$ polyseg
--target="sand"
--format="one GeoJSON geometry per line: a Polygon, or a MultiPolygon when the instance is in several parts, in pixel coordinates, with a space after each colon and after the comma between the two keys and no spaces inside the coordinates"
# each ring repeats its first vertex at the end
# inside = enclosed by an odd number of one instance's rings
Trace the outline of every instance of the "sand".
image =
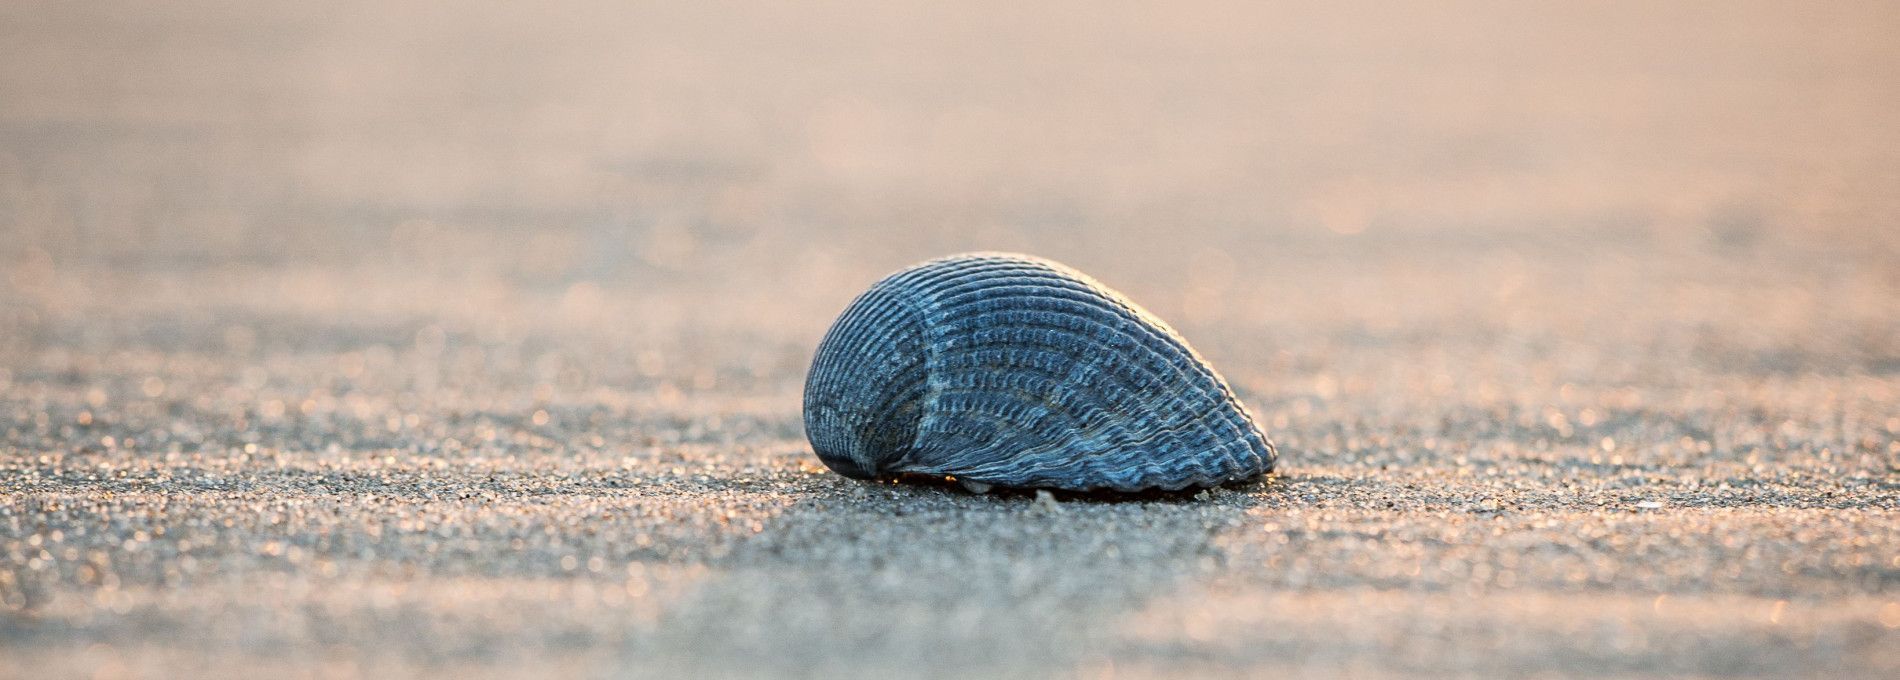
{"type": "Polygon", "coordinates": [[[1900,231],[1900,54],[1888,4],[1609,4],[1563,9],[1478,4],[1069,6],[854,4],[661,7],[189,2],[101,7],[10,3],[0,19],[0,677],[460,677],[1885,676],[1900,674],[1900,231]],[[853,482],[824,469],[803,441],[798,395],[816,339],[856,292],[907,262],[974,248],[1021,250],[1065,261],[1117,287],[1173,324],[1231,381],[1285,455],[1273,479],[1201,495],[1103,498],[853,482]]]}

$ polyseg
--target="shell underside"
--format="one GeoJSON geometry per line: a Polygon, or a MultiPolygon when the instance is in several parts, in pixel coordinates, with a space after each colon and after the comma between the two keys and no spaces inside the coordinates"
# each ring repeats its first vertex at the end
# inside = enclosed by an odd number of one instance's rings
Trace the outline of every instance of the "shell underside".
{"type": "Polygon", "coordinates": [[[1275,450],[1228,386],[1171,328],[1110,289],[1063,265],[1023,255],[971,254],[930,261],[886,277],[851,304],[822,341],[807,379],[804,415],[808,437],[821,460],[842,475],[867,478],[910,473],[953,476],[961,480],[1002,487],[1134,491],[1203,487],[1256,477],[1273,469],[1275,450]]]}

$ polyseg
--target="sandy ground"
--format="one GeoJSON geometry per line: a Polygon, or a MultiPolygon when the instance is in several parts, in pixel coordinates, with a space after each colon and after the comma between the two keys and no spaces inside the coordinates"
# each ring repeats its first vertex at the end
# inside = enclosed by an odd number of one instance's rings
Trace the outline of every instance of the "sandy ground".
{"type": "Polygon", "coordinates": [[[1214,4],[816,3],[778,9],[716,3],[189,3],[5,2],[0,21],[0,677],[556,676],[1894,676],[1900,673],[1900,95],[1900,15],[1890,3],[1369,3],[1214,4]],[[1116,499],[969,494],[948,488],[856,483],[823,470],[802,440],[798,392],[815,341],[855,293],[906,262],[968,249],[1017,249],[1066,261],[1121,289],[1177,326],[1233,383],[1285,454],[1276,479],[1201,496],[1116,499]]]}

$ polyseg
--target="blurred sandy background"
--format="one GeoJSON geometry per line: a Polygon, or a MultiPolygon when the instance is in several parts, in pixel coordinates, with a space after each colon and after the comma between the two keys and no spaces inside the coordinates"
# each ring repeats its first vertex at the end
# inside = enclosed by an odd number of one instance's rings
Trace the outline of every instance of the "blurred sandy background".
{"type": "Polygon", "coordinates": [[[1896,668],[1900,401],[1900,5],[1883,2],[924,3],[14,2],[0,5],[0,401],[8,508],[0,512],[0,671],[237,673],[260,670],[525,672],[558,657],[575,673],[935,670],[943,673],[1198,672],[1850,674],[1896,668]],[[969,249],[1030,251],[1094,273],[1177,325],[1235,383],[1286,452],[1284,485],[1212,503],[1090,505],[1050,528],[1019,499],[988,500],[925,490],[885,501],[814,467],[799,430],[798,391],[813,345],[854,293],[907,262],[969,249]],[[888,566],[840,523],[895,517],[954,536],[935,544],[898,531],[888,566]],[[452,557],[396,527],[445,503],[462,510],[430,520],[470,542],[452,557]],[[281,504],[332,509],[324,522],[263,522],[281,504]],[[1703,510],[1629,515],[1653,501],[1703,510]],[[199,539],[151,533],[156,526],[198,526],[199,539]],[[1632,532],[1668,540],[1577,544],[1632,532]],[[458,483],[500,495],[449,500],[458,483]],[[1790,633],[1779,611],[1813,614],[1790,633]],[[1690,593],[1685,611],[1655,597],[1690,593]]]}

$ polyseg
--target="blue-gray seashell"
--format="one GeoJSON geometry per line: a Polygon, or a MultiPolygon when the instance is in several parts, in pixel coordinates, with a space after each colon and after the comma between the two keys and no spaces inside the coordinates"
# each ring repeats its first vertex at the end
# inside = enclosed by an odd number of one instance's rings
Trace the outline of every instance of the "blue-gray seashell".
{"type": "Polygon", "coordinates": [[[806,382],[803,410],[807,435],[818,457],[835,472],[860,479],[912,474],[953,476],[968,486],[1133,491],[1207,487],[1260,476],[1274,468],[1276,450],[1223,379],[1170,327],[1121,295],[1076,270],[1048,260],[1016,254],[977,253],[929,261],[888,276],[855,300],[834,324],[818,348],[806,382]]]}

